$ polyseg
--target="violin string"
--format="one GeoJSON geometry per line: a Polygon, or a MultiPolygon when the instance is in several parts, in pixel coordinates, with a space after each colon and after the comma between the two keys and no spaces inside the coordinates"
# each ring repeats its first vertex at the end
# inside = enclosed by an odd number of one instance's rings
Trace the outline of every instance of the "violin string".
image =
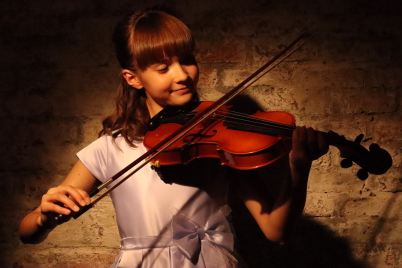
{"type": "Polygon", "coordinates": [[[276,122],[269,121],[253,117],[239,113],[234,114],[231,112],[226,116],[225,120],[232,122],[236,124],[240,124],[245,126],[249,126],[250,128],[255,127],[259,127],[266,131],[277,133],[277,135],[287,136],[291,136],[291,134],[293,131],[295,127],[291,125],[288,125],[276,122]]]}
{"type": "Polygon", "coordinates": [[[254,126],[247,123],[237,122],[236,121],[236,125],[239,126],[243,126],[243,128],[238,129],[240,130],[244,129],[248,129],[247,131],[264,134],[272,136],[276,136],[289,137],[291,136],[291,132],[284,130],[270,128],[268,129],[260,129],[260,131],[253,129],[254,126]]]}
{"type": "Polygon", "coordinates": [[[246,114],[234,111],[230,111],[227,117],[227,118],[231,119],[235,119],[248,121],[252,123],[262,125],[260,126],[267,127],[280,128],[290,130],[294,130],[294,126],[277,122],[271,121],[269,121],[265,119],[256,118],[246,114]]]}
{"type": "MultiPolygon", "coordinates": [[[[217,115],[221,116],[217,119],[225,118],[229,121],[232,122],[236,122],[236,120],[248,122],[252,125],[254,124],[259,125],[262,127],[271,127],[281,129],[285,129],[290,131],[294,131],[294,127],[295,126],[271,121],[267,121],[266,119],[262,119],[250,116],[250,115],[238,112],[232,111],[227,112],[223,111],[217,111],[215,115],[215,118],[217,118],[216,114],[217,115]]],[[[193,115],[189,114],[188,118],[193,115]]]]}
{"type": "Polygon", "coordinates": [[[227,114],[225,112],[219,111],[215,114],[214,118],[218,118],[215,120],[218,120],[224,117],[227,121],[235,123],[240,122],[244,124],[248,124],[251,126],[258,126],[268,128],[281,129],[289,131],[293,131],[294,130],[294,126],[266,120],[253,117],[249,115],[231,111],[227,114]]]}
{"type": "MultiPolygon", "coordinates": [[[[251,128],[254,127],[258,127],[262,128],[267,131],[272,131],[276,133],[276,135],[290,136],[293,131],[296,127],[293,125],[289,125],[271,121],[263,120],[265,119],[256,118],[246,114],[234,111],[218,111],[213,115],[213,120],[221,120],[223,117],[226,121],[240,125],[247,126],[251,128]]],[[[191,115],[187,115],[190,117],[191,115]]]]}

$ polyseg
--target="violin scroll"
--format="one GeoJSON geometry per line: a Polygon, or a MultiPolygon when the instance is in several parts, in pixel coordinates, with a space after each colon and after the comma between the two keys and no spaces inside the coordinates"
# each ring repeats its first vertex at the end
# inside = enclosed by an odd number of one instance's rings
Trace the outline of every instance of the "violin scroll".
{"type": "Polygon", "coordinates": [[[357,136],[354,141],[350,141],[346,139],[342,136],[330,130],[327,134],[327,138],[330,144],[338,148],[340,152],[340,156],[344,158],[341,162],[341,167],[348,168],[352,166],[353,162],[359,165],[361,168],[357,173],[357,175],[360,180],[364,180],[368,178],[368,173],[374,174],[378,175],[383,174],[392,166],[392,158],[388,152],[380,147],[379,145],[374,143],[370,145],[369,150],[363,147],[360,143],[364,137],[363,133],[357,136]]]}

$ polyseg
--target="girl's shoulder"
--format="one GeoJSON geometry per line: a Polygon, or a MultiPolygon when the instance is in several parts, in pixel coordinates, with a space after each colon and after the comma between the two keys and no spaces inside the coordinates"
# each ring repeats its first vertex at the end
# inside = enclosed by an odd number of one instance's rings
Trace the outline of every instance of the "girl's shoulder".
{"type": "Polygon", "coordinates": [[[119,135],[115,137],[105,134],[100,137],[89,144],[80,151],[79,150],[78,155],[87,154],[98,155],[105,155],[103,156],[112,155],[117,155],[127,153],[138,148],[142,150],[144,146],[142,141],[134,141],[133,143],[134,147],[126,142],[123,136],[119,135]]]}
{"type": "Polygon", "coordinates": [[[134,159],[140,154],[144,153],[142,142],[136,142],[137,148],[139,149],[135,149],[128,144],[122,136],[113,137],[110,135],[103,135],[88,145],[77,153],[77,156],[92,174],[101,181],[104,181],[108,178],[116,173],[120,169],[125,167],[127,161],[134,159]]]}

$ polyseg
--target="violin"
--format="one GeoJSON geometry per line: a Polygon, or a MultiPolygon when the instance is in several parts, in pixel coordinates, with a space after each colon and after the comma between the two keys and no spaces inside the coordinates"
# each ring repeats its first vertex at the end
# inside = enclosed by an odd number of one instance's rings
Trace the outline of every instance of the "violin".
{"type": "MultiPolygon", "coordinates": [[[[268,165],[290,151],[290,145],[285,137],[290,137],[295,127],[295,117],[287,112],[258,112],[252,115],[236,114],[226,104],[302,46],[305,42],[292,51],[291,49],[297,45],[300,41],[311,38],[312,34],[304,33],[297,38],[261,67],[218,100],[214,102],[192,102],[182,107],[167,107],[153,117],[149,125],[150,132],[144,137],[144,144],[149,150],[88,194],[91,198],[114,182],[116,182],[89,204],[83,207],[77,212],[72,211],[71,216],[76,219],[92,207],[140,169],[150,163],[156,168],[165,165],[185,164],[197,158],[219,158],[222,165],[227,165],[239,169],[251,169],[268,165]]],[[[359,144],[363,136],[358,136],[354,141],[350,141],[332,131],[325,134],[330,144],[338,148],[345,159],[340,163],[344,167],[350,167],[354,162],[363,168],[358,172],[358,178],[367,179],[368,173],[377,174],[384,174],[392,165],[392,159],[388,152],[382,149],[377,144],[372,144],[369,151],[359,144]]],[[[65,221],[65,215],[59,215],[54,219],[60,222],[65,221]]]]}
{"type": "MultiPolygon", "coordinates": [[[[214,112],[208,119],[203,121],[157,156],[150,163],[155,168],[169,165],[186,164],[198,158],[219,158],[221,165],[225,165],[242,170],[255,169],[273,163],[291,150],[290,138],[295,127],[295,117],[289,113],[280,111],[260,112],[249,115],[231,111],[231,106],[226,105],[214,112]]],[[[363,181],[368,177],[368,173],[375,174],[384,174],[392,165],[392,159],[388,152],[381,148],[376,144],[372,144],[369,151],[359,144],[364,135],[360,135],[354,141],[350,141],[335,132],[331,131],[324,134],[329,144],[338,148],[342,157],[341,166],[345,168],[356,162],[361,168],[356,175],[363,181]]],[[[167,138],[168,134],[175,131],[202,111],[211,106],[213,102],[207,101],[203,102],[193,102],[182,107],[169,107],[164,109],[152,118],[149,124],[149,131],[143,141],[145,147],[152,148],[161,140],[167,138]]]]}

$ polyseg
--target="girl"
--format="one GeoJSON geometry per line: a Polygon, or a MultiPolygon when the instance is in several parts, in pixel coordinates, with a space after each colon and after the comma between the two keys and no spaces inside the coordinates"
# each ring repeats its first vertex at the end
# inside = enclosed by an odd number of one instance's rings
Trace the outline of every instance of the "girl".
{"type": "MultiPolygon", "coordinates": [[[[253,181],[242,179],[244,173],[220,167],[216,161],[207,159],[193,162],[170,173],[170,184],[164,183],[153,169],[143,168],[111,193],[121,237],[121,251],[112,267],[241,267],[238,258],[233,250],[233,236],[226,217],[230,213],[227,205],[227,190],[231,181],[266,237],[273,241],[283,242],[290,228],[304,208],[307,181],[311,163],[327,151],[328,146],[322,135],[310,128],[296,128],[292,138],[292,149],[290,153],[261,171],[253,171],[253,181]],[[257,177],[262,175],[271,181],[279,180],[283,182],[278,192],[272,194],[261,187],[257,177]],[[184,172],[194,171],[189,175],[184,172]]],[[[166,106],[181,106],[197,99],[196,88],[199,72],[193,53],[194,42],[189,30],[179,19],[159,10],[149,10],[128,15],[117,25],[113,39],[118,60],[122,68],[122,81],[117,93],[115,113],[104,120],[100,138],[78,153],[78,160],[67,177],[58,187],[49,189],[42,199],[40,206],[24,218],[20,226],[21,239],[25,243],[41,243],[60,222],[54,222],[54,215],[59,214],[67,215],[80,209],[76,204],[84,205],[91,202],[87,193],[122,169],[146,151],[142,139],[147,132],[147,122],[166,106]]]]}

